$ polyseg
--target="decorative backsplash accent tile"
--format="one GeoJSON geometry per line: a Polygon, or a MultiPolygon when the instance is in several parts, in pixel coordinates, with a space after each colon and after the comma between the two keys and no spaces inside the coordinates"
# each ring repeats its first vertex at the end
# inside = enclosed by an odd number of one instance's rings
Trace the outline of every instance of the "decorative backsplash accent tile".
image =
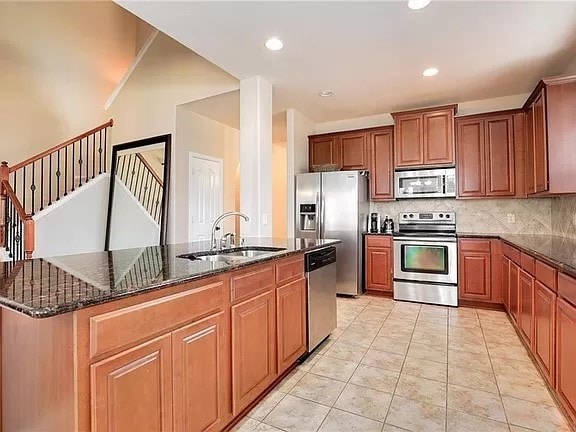
{"type": "MultiPolygon", "coordinates": [[[[394,219],[396,229],[398,221],[398,212],[453,211],[457,213],[457,230],[461,232],[480,233],[540,234],[552,234],[552,198],[531,198],[529,199],[460,200],[454,199],[424,199],[402,200],[390,202],[371,202],[371,212],[379,212],[383,218],[386,214],[394,219]],[[515,214],[515,223],[508,222],[508,214],[515,214]]],[[[571,209],[576,210],[576,198],[571,209]]]]}
{"type": "Polygon", "coordinates": [[[566,197],[552,198],[552,233],[559,236],[572,238],[576,238],[576,221],[575,217],[576,213],[576,196],[570,196],[566,197]]]}

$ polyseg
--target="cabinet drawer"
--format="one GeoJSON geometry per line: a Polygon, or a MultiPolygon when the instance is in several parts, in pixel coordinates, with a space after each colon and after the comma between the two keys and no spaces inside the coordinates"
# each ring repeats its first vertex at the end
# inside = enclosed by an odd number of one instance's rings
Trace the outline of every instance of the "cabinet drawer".
{"type": "Polygon", "coordinates": [[[531,275],[535,275],[535,258],[534,258],[529,255],[522,252],[521,255],[521,266],[523,270],[531,275]]]}
{"type": "Polygon", "coordinates": [[[381,247],[388,248],[392,246],[392,238],[391,236],[381,235],[370,235],[366,236],[366,243],[367,247],[381,247]]]}
{"type": "Polygon", "coordinates": [[[301,278],[304,277],[304,256],[298,256],[298,257],[281,261],[275,267],[276,285],[283,285],[301,278]]]}
{"type": "Polygon", "coordinates": [[[275,279],[274,272],[274,268],[271,264],[257,269],[239,274],[231,278],[231,299],[232,303],[237,303],[247,299],[257,294],[264,292],[273,288],[275,279]]]}
{"type": "Polygon", "coordinates": [[[162,333],[167,330],[184,324],[193,320],[216,312],[222,309],[224,304],[225,286],[224,282],[218,282],[166,297],[99,315],[90,318],[89,322],[90,334],[90,354],[91,358],[130,344],[162,333]]]}
{"type": "Polygon", "coordinates": [[[491,251],[490,240],[478,239],[460,239],[459,242],[459,247],[461,251],[468,252],[485,252],[489,253],[491,251]]]}
{"type": "Polygon", "coordinates": [[[516,264],[521,265],[521,254],[519,250],[503,242],[502,247],[502,253],[507,257],[516,263],[516,264]]]}
{"type": "Polygon", "coordinates": [[[557,291],[557,278],[556,280],[557,271],[552,267],[539,261],[536,261],[535,266],[535,275],[537,280],[550,289],[555,292],[557,291]]]}
{"type": "Polygon", "coordinates": [[[574,305],[576,305],[576,280],[562,273],[558,273],[558,295],[562,297],[574,305]]]}

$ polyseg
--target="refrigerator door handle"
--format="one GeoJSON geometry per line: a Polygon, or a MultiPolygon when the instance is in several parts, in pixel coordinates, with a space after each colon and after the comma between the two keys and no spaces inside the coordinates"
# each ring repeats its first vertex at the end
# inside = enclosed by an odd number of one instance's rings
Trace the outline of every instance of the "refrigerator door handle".
{"type": "Polygon", "coordinates": [[[316,234],[316,238],[319,239],[321,238],[322,218],[321,207],[320,197],[320,193],[318,191],[316,194],[316,211],[317,221],[316,234]]]}
{"type": "Polygon", "coordinates": [[[323,239],[325,238],[325,196],[323,193],[321,196],[321,225],[320,238],[323,239]]]}

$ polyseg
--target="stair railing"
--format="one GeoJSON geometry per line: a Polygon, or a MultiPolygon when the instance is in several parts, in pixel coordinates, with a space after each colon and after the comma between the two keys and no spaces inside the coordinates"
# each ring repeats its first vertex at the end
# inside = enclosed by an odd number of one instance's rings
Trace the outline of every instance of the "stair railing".
{"type": "Polygon", "coordinates": [[[108,155],[108,129],[113,126],[113,119],[106,123],[27,159],[9,168],[9,182],[22,207],[27,214],[33,215],[72,192],[100,174],[106,172],[108,155]]]}
{"type": "Polygon", "coordinates": [[[116,174],[119,178],[155,221],[159,225],[161,221],[162,200],[163,192],[163,181],[153,168],[140,153],[129,153],[118,156],[116,174]]]}
{"type": "Polygon", "coordinates": [[[9,257],[13,261],[18,261],[31,258],[35,245],[35,225],[31,215],[25,212],[11,186],[6,180],[1,180],[0,226],[2,245],[9,257]]]}

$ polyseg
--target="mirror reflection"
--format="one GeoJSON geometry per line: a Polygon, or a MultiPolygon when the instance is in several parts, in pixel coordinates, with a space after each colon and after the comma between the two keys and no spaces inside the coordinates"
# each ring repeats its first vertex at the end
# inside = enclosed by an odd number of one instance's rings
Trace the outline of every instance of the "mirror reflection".
{"type": "Polygon", "coordinates": [[[113,146],[112,173],[110,189],[106,250],[114,250],[166,244],[166,213],[168,192],[170,135],[113,146]]]}

